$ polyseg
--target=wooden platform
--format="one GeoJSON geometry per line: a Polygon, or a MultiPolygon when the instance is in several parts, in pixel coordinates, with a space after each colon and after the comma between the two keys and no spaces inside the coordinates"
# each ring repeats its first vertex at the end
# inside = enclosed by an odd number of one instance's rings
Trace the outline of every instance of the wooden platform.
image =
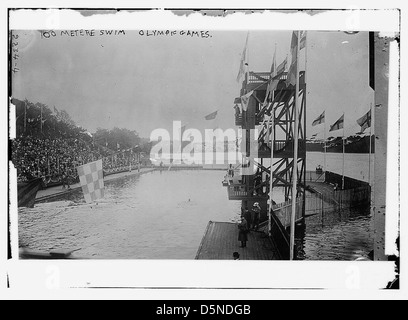
{"type": "Polygon", "coordinates": [[[321,193],[329,194],[334,192],[333,186],[327,183],[323,182],[311,182],[309,181],[305,184],[311,187],[315,190],[321,193]]]}
{"type": "Polygon", "coordinates": [[[196,257],[197,260],[233,260],[233,252],[239,252],[240,256],[240,260],[278,260],[279,256],[275,247],[268,237],[267,238],[263,232],[257,232],[251,231],[248,235],[247,248],[240,248],[240,243],[238,240],[238,227],[236,223],[220,222],[214,222],[210,221],[199,248],[196,257]]]}

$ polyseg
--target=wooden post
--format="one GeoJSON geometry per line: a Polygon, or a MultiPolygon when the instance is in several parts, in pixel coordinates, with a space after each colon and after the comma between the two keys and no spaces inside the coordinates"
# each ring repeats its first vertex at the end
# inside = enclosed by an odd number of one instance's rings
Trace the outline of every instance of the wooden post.
{"type": "Polygon", "coordinates": [[[385,226],[386,204],[386,182],[387,174],[386,170],[387,166],[387,135],[389,83],[389,78],[385,76],[388,72],[389,64],[389,38],[381,37],[377,31],[374,35],[374,44],[375,84],[375,125],[374,129],[375,135],[375,159],[374,170],[375,174],[374,187],[374,206],[371,207],[374,220],[374,260],[379,261],[386,261],[387,257],[385,254],[385,226]]]}
{"type": "Polygon", "coordinates": [[[322,228],[324,225],[324,196],[325,195],[321,194],[321,202],[322,208],[321,212],[322,216],[322,228]]]}
{"type": "MultiPolygon", "coordinates": [[[[273,196],[273,168],[274,148],[274,134],[273,136],[274,128],[274,110],[272,107],[271,116],[271,126],[272,130],[270,134],[271,145],[271,149],[270,170],[270,187],[269,202],[268,223],[268,229],[269,235],[271,235],[272,225],[272,216],[273,196]]],[[[268,135],[269,133],[269,124],[268,126],[268,135]]]]}
{"type": "Polygon", "coordinates": [[[344,186],[345,164],[345,138],[344,121],[345,121],[344,116],[344,112],[343,115],[343,135],[342,139],[343,149],[343,158],[342,175],[342,190],[344,190],[344,186]]]}
{"type": "Polygon", "coordinates": [[[326,134],[326,120],[325,118],[324,131],[324,172],[328,171],[327,170],[327,162],[326,158],[327,154],[326,155],[327,150],[326,139],[327,139],[326,134]]]}
{"type": "Polygon", "coordinates": [[[371,162],[372,144],[372,134],[373,120],[374,116],[372,108],[373,108],[373,104],[371,102],[370,105],[370,130],[369,147],[369,165],[368,182],[371,187],[371,162]]]}
{"type": "Polygon", "coordinates": [[[299,60],[300,38],[300,33],[301,32],[297,31],[297,41],[296,64],[296,79],[294,103],[294,115],[295,119],[294,124],[294,149],[293,162],[292,185],[292,207],[290,229],[290,260],[294,260],[295,232],[296,207],[297,191],[297,176],[298,144],[299,118],[298,106],[299,86],[299,60]]]}

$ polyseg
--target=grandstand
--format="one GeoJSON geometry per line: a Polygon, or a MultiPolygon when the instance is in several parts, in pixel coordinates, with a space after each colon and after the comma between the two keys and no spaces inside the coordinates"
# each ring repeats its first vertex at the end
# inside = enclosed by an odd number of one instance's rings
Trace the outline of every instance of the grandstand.
{"type": "MultiPolygon", "coordinates": [[[[129,148],[112,150],[107,144],[103,145],[86,130],[76,125],[67,112],[61,111],[54,107],[54,113],[45,105],[39,103],[35,104],[28,101],[12,99],[12,104],[16,106],[16,139],[11,140],[11,159],[17,171],[17,178],[19,182],[29,181],[35,178],[42,178],[44,187],[55,185],[68,186],[78,181],[77,166],[97,160],[102,159],[105,174],[109,174],[131,170],[139,166],[150,166],[150,161],[141,152],[141,148],[135,146],[129,148]]],[[[119,141],[121,137],[117,135],[110,143],[116,146],[120,144],[115,139],[119,141]]]]}

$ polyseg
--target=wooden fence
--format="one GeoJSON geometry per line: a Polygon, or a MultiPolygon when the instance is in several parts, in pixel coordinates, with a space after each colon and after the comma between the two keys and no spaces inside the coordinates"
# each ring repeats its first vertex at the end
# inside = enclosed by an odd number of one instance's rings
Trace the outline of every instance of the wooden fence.
{"type": "MultiPolygon", "coordinates": [[[[344,190],[352,189],[356,189],[362,187],[369,187],[369,183],[346,176],[344,178],[344,190]]],[[[326,171],[325,174],[325,182],[333,185],[337,184],[338,186],[342,186],[342,182],[343,178],[342,175],[328,171],[326,171]]]]}
{"type": "Polygon", "coordinates": [[[338,202],[340,209],[345,208],[352,208],[362,206],[369,206],[371,197],[371,186],[366,186],[364,187],[360,187],[352,189],[342,190],[335,191],[333,197],[336,202],[338,202]]]}
{"type": "Polygon", "coordinates": [[[371,190],[370,186],[365,186],[352,189],[345,190],[341,190],[330,192],[325,192],[307,193],[306,197],[305,206],[305,215],[308,216],[316,214],[325,213],[346,209],[360,207],[365,207],[370,205],[371,190]]]}

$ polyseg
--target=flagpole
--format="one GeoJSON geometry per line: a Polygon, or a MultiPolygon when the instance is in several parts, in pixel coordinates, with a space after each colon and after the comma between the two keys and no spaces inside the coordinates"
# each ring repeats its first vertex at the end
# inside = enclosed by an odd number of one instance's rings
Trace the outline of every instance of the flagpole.
{"type": "Polygon", "coordinates": [[[324,130],[324,172],[328,171],[327,170],[326,165],[326,150],[327,152],[326,143],[326,138],[327,140],[326,133],[326,121],[325,119],[324,130]]]}
{"type": "MultiPolygon", "coordinates": [[[[307,32],[308,31],[305,31],[305,35],[306,39],[305,44],[305,80],[306,86],[308,82],[307,81],[308,74],[307,69],[307,65],[308,49],[308,41],[309,43],[308,37],[309,39],[307,32]]],[[[306,88],[306,96],[307,94],[307,86],[306,88]]]]}
{"type": "Polygon", "coordinates": [[[276,71],[277,66],[276,61],[277,45],[276,41],[275,43],[275,47],[274,58],[274,63],[273,61],[274,65],[274,69],[276,75],[277,73],[277,69],[276,71]]]}
{"type": "Polygon", "coordinates": [[[345,135],[344,120],[344,111],[343,114],[343,136],[342,140],[343,144],[343,160],[342,177],[342,190],[344,190],[344,177],[345,161],[345,144],[344,139],[345,135]]]}
{"type": "Polygon", "coordinates": [[[249,30],[247,34],[246,45],[246,52],[247,50],[246,55],[247,59],[246,64],[247,64],[246,68],[247,80],[249,76],[249,48],[248,44],[249,40],[249,30]]]}
{"type": "Polygon", "coordinates": [[[25,104],[24,119],[24,132],[26,132],[27,122],[27,100],[25,100],[25,104]]]}
{"type": "Polygon", "coordinates": [[[295,231],[296,208],[297,190],[297,171],[298,149],[298,128],[299,124],[298,113],[298,106],[299,84],[299,78],[298,80],[299,72],[299,60],[300,38],[300,33],[301,32],[297,31],[297,39],[296,62],[296,76],[295,74],[296,82],[295,88],[294,109],[294,115],[295,119],[294,126],[294,149],[293,162],[292,185],[292,210],[291,215],[290,238],[290,260],[294,260],[295,231]]]}
{"type": "Polygon", "coordinates": [[[40,111],[40,130],[42,134],[43,128],[42,115],[43,107],[41,104],[40,111]]]}
{"type": "Polygon", "coordinates": [[[268,227],[269,235],[271,235],[272,229],[272,221],[273,201],[273,168],[274,148],[274,109],[272,108],[270,120],[268,121],[268,125],[270,121],[271,123],[268,127],[268,135],[269,133],[269,126],[272,129],[270,133],[271,149],[270,171],[270,191],[269,198],[268,227]]]}
{"type": "MultiPolygon", "coordinates": [[[[274,94],[274,89],[271,93],[272,106],[271,115],[267,123],[267,133],[266,138],[268,139],[270,138],[271,157],[270,158],[270,174],[269,178],[270,182],[269,197],[268,220],[268,234],[271,235],[272,229],[272,213],[273,207],[272,209],[273,203],[273,168],[274,146],[274,134],[273,136],[274,128],[274,112],[273,108],[274,94]]],[[[275,48],[272,65],[273,72],[271,68],[270,80],[269,78],[270,83],[268,83],[268,87],[271,86],[274,77],[276,73],[276,57],[277,45],[275,42],[275,48]]],[[[264,100],[268,103],[267,101],[269,93],[267,91],[267,95],[264,100]]],[[[268,107],[269,109],[269,104],[268,107]]]]}
{"type": "MultiPolygon", "coordinates": [[[[273,201],[273,170],[274,148],[274,123],[275,117],[273,105],[274,105],[275,94],[275,90],[272,91],[271,108],[271,115],[268,124],[267,132],[270,137],[271,146],[270,171],[270,186],[269,203],[268,222],[268,226],[269,236],[272,232],[272,223],[273,201]]],[[[275,42],[275,48],[273,64],[274,71],[271,77],[275,76],[277,74],[276,55],[277,48],[277,44],[275,42]]],[[[274,81],[271,78],[270,81],[274,81]]]]}
{"type": "Polygon", "coordinates": [[[370,103],[370,130],[369,147],[369,167],[368,182],[370,186],[371,184],[371,162],[372,144],[372,122],[373,114],[372,107],[372,103],[370,103]]]}

